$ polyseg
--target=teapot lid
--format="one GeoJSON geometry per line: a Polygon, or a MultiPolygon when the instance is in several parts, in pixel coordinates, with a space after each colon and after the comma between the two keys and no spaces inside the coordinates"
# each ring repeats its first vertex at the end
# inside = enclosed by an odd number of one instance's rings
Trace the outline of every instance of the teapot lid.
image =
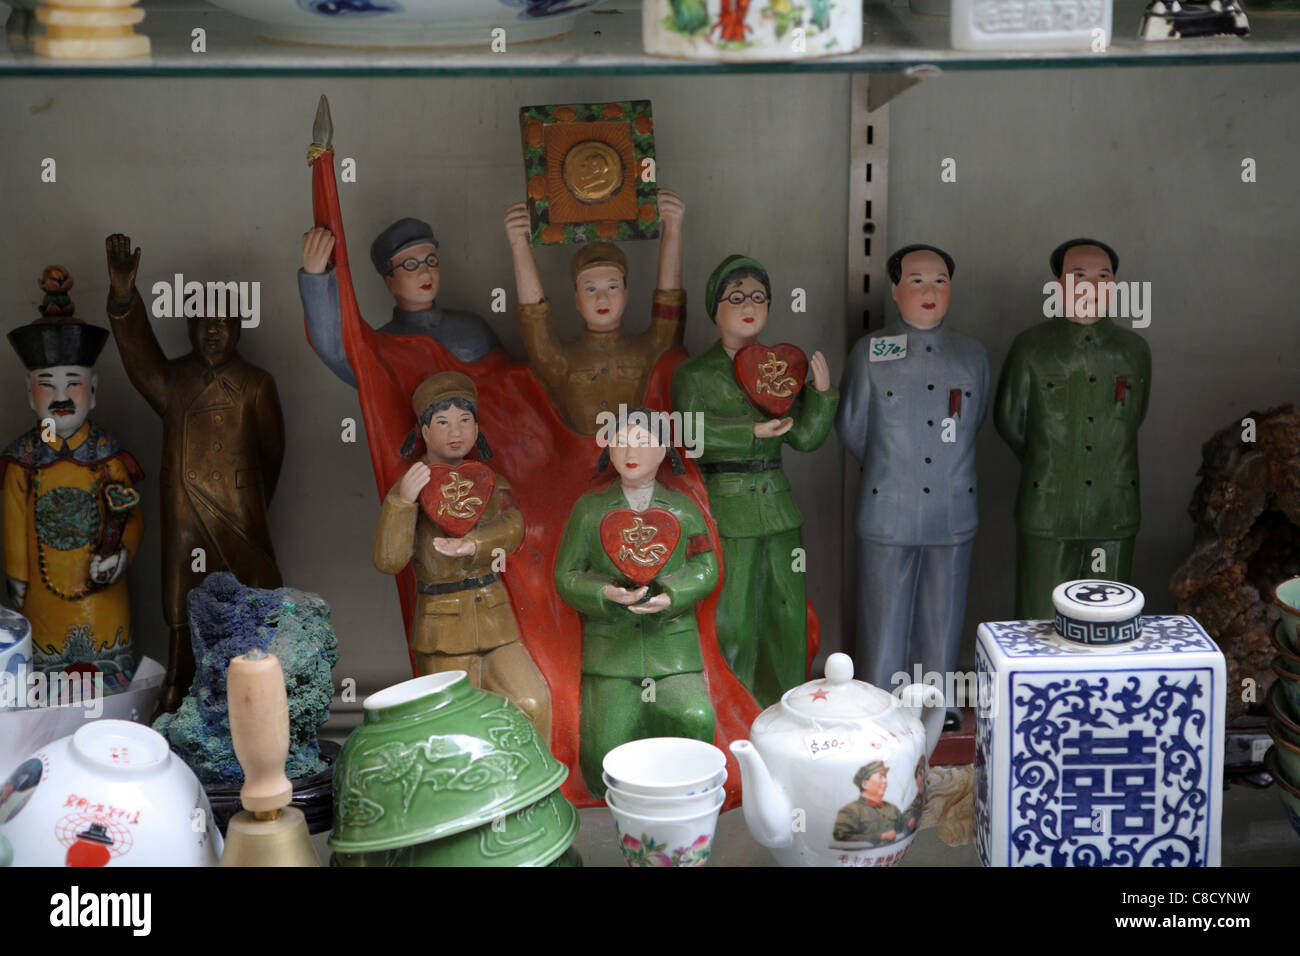
{"type": "Polygon", "coordinates": [[[809,682],[784,693],[782,703],[797,714],[817,720],[828,719],[845,721],[872,717],[888,709],[894,699],[888,692],[861,681],[853,680],[854,668],[852,659],[844,653],[834,653],[827,659],[824,679],[809,682]]]}

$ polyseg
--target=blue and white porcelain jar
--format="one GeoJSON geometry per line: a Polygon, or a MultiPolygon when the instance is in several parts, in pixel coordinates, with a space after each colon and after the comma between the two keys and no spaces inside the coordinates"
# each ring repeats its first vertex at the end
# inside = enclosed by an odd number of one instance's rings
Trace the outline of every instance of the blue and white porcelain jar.
{"type": "Polygon", "coordinates": [[[1073,581],[1058,586],[1053,594],[1057,620],[983,623],[978,630],[976,656],[981,698],[976,724],[976,840],[981,861],[987,866],[1219,866],[1226,683],[1225,661],[1219,648],[1191,616],[1141,615],[1143,596],[1136,588],[1110,581],[1073,581]]]}
{"type": "Polygon", "coordinates": [[[31,626],[27,619],[17,612],[0,607],[0,711],[15,709],[24,705],[26,694],[27,677],[32,670],[31,626]]]}

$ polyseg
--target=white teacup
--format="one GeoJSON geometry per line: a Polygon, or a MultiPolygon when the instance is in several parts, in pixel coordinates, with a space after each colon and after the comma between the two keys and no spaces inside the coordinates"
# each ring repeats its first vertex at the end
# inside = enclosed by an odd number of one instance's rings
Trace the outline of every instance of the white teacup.
{"type": "Polygon", "coordinates": [[[605,800],[608,804],[631,813],[663,818],[671,818],[690,815],[708,810],[716,799],[718,793],[722,791],[725,775],[721,776],[716,785],[698,793],[668,796],[652,796],[626,791],[610,785],[607,773],[603,778],[606,784],[605,800]]]}
{"type": "Polygon", "coordinates": [[[604,756],[603,765],[607,785],[629,793],[657,796],[693,795],[710,789],[717,784],[716,778],[721,773],[725,776],[726,757],[723,751],[709,743],[689,738],[659,737],[631,741],[613,749],[604,756]]]}
{"type": "Polygon", "coordinates": [[[218,864],[223,844],[206,795],[194,773],[170,748],[165,738],[147,726],[127,721],[105,719],[88,722],[72,735],[55,741],[20,763],[0,785],[0,861],[10,854],[13,866],[201,866],[218,864]]]}
{"type": "Polygon", "coordinates": [[[611,804],[610,809],[615,821],[620,848],[628,865],[634,867],[691,867],[705,865],[710,854],[719,814],[726,795],[719,789],[707,810],[677,817],[660,817],[628,812],[611,804]]]}

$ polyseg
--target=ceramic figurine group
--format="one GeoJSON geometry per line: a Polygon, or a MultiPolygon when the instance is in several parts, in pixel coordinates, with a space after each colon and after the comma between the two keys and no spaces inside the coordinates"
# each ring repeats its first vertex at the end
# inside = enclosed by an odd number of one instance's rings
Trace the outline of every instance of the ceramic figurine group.
{"type": "MultiPolygon", "coordinates": [[[[376,332],[359,319],[332,177],[327,109],[311,151],[317,224],[303,236],[299,283],[310,345],[337,377],[359,390],[383,500],[374,541],[374,566],[400,581],[413,666],[421,676],[463,669],[472,684],[514,700],[546,741],[572,745],[588,790],[599,797],[604,754],[642,736],[735,739],[757,712],[804,682],[811,653],[800,515],[782,466],[782,448],[815,452],[834,428],[864,470],[854,524],[859,540],[857,664],[871,682],[888,689],[915,666],[948,673],[957,660],[978,510],[975,443],[990,397],[989,359],[982,344],[947,327],[955,260],[933,245],[906,245],[887,260],[898,318],[856,344],[838,390],[824,355],[765,341],[773,283],[759,260],[731,254],[710,273],[703,305],[719,336],[702,355],[684,358],[683,199],[665,189],[639,215],[659,217],[659,265],[647,329],[626,330],[628,258],[611,241],[584,242],[569,265],[583,330],[576,342],[560,341],[533,252],[534,210],[519,202],[505,216],[528,366],[511,359],[481,316],[441,307],[439,244],[428,222],[403,217],[376,236],[368,257],[395,300],[391,321],[376,332]],[[672,430],[682,418],[698,425],[696,466],[687,469],[672,430]],[[537,640],[538,614],[556,643],[537,640]]],[[[1127,579],[1138,522],[1137,434],[1150,391],[1150,354],[1143,339],[1105,319],[1104,283],[1113,280],[1119,259],[1104,242],[1076,238],[1051,253],[1052,275],[1076,288],[1064,321],[1041,322],[1014,340],[994,401],[997,428],[1024,465],[1017,503],[1017,616],[1048,617],[1053,586],[1079,576],[1127,579]]],[[[31,619],[37,663],[48,669],[97,668],[123,687],[133,670],[125,574],[142,541],[136,462],[86,419],[95,402],[94,364],[109,333],[74,317],[66,271],[51,266],[42,278],[42,319],[11,332],[40,422],[4,454],[5,566],[13,601],[31,619]]],[[[282,584],[266,521],[284,453],[284,426],[273,378],[238,355],[239,321],[216,314],[188,319],[192,353],[168,360],[157,343],[134,283],[141,256],[124,235],[108,237],[109,317],[129,378],[163,420],[162,498],[163,600],[172,646],[163,709],[174,709],[194,674],[185,598],[208,572],[230,570],[242,584],[271,589],[282,584]]],[[[864,804],[844,803],[836,839],[914,828],[912,808],[877,809],[887,770],[863,764],[850,777],[864,804]]],[[[599,223],[595,235],[618,235],[618,224],[599,223]]]]}

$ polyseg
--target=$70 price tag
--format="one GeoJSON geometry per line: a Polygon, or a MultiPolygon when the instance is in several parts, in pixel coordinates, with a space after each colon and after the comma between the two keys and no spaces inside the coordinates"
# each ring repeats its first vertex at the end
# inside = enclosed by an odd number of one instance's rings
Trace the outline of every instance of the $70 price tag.
{"type": "Polygon", "coordinates": [[[851,747],[850,735],[844,731],[823,731],[805,735],[805,745],[811,757],[817,759],[833,754],[847,752],[851,747]]]}

